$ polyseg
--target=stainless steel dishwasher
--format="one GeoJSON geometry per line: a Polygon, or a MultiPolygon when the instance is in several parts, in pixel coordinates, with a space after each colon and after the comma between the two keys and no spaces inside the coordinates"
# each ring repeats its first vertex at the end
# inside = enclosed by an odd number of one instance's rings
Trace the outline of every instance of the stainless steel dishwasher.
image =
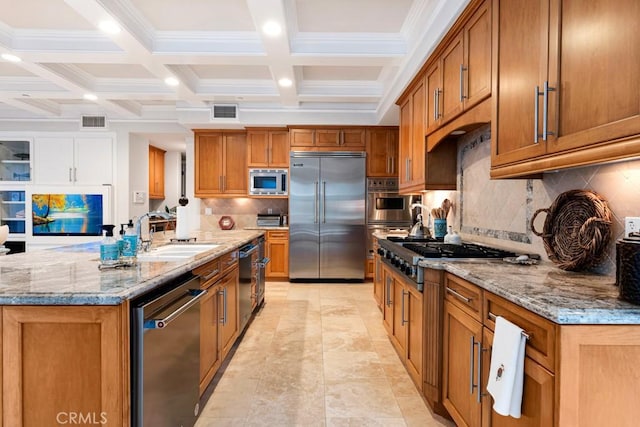
{"type": "Polygon", "coordinates": [[[189,427],[194,425],[199,411],[200,300],[207,291],[200,289],[200,279],[188,273],[162,287],[133,301],[131,311],[131,393],[132,427],[189,427]]]}
{"type": "Polygon", "coordinates": [[[255,279],[253,272],[255,266],[258,258],[259,246],[254,238],[252,242],[245,245],[239,249],[239,313],[240,323],[239,332],[241,333],[247,325],[252,313],[252,286],[255,279]]]}

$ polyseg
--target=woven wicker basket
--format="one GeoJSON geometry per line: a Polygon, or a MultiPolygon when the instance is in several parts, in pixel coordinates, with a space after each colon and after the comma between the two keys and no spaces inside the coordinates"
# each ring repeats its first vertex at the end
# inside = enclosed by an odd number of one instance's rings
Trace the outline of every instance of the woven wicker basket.
{"type": "Polygon", "coordinates": [[[599,263],[602,259],[611,236],[611,212],[605,199],[596,193],[588,190],[572,190],[560,194],[549,208],[537,210],[532,217],[530,225],[533,233],[543,239],[544,246],[550,260],[557,264],[561,269],[575,271],[589,268],[599,263]],[[534,226],[534,221],[541,212],[546,213],[543,231],[539,233],[534,226]]]}

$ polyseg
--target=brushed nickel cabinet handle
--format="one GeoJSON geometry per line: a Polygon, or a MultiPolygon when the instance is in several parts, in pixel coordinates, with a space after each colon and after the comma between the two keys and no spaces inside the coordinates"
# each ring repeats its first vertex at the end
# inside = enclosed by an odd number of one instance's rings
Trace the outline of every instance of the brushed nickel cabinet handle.
{"type": "Polygon", "coordinates": [[[460,73],[459,71],[460,79],[460,102],[462,103],[466,97],[464,94],[464,72],[468,69],[462,64],[460,64],[460,73]]]}
{"type": "Polygon", "coordinates": [[[555,91],[555,87],[550,87],[548,81],[545,80],[543,88],[543,131],[542,138],[543,136],[543,141],[547,141],[547,136],[555,134],[552,132],[548,131],[548,93],[551,91],[555,91]]]}
{"type": "Polygon", "coordinates": [[[451,294],[468,304],[473,300],[469,298],[468,298],[454,290],[448,287],[446,287],[446,292],[451,294]]]}

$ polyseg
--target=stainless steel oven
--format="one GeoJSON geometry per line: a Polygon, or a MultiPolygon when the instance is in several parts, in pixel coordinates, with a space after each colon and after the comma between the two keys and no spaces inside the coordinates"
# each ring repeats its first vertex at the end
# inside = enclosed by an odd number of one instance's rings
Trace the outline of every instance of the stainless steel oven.
{"type": "Polygon", "coordinates": [[[412,198],[410,195],[402,195],[398,193],[398,182],[397,178],[367,178],[367,224],[381,224],[390,225],[399,224],[411,226],[412,219],[410,207],[412,198]]]}

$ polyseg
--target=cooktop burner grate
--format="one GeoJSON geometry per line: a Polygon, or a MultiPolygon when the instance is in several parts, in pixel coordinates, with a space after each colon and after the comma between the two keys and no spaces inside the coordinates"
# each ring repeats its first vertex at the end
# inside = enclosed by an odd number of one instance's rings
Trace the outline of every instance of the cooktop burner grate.
{"type": "Polygon", "coordinates": [[[502,258],[515,256],[516,254],[509,251],[483,246],[471,243],[464,243],[461,245],[448,244],[435,242],[428,242],[424,243],[404,243],[404,247],[426,258],[502,258]]]}

